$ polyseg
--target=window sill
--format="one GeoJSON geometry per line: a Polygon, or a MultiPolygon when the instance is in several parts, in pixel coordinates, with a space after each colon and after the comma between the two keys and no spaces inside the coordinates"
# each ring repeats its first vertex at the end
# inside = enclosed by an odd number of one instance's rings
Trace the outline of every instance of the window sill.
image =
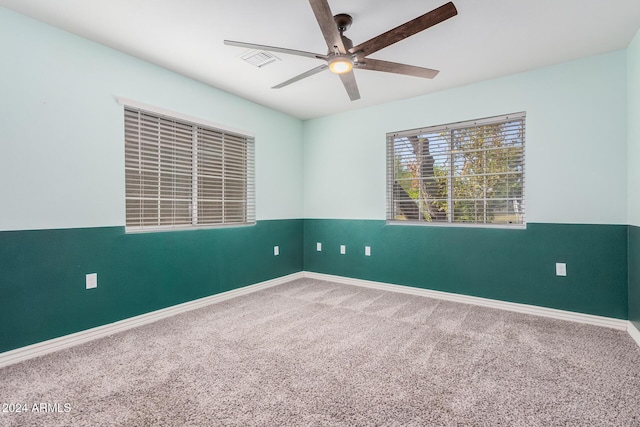
{"type": "Polygon", "coordinates": [[[135,234],[165,232],[193,231],[198,230],[206,230],[228,228],[246,227],[255,226],[256,221],[248,223],[226,224],[194,226],[188,225],[184,226],[150,227],[141,228],[137,227],[125,227],[125,234],[135,234]]]}
{"type": "Polygon", "coordinates": [[[491,224],[469,223],[450,223],[440,222],[442,223],[428,222],[402,221],[398,220],[387,220],[385,224],[395,226],[413,226],[438,227],[461,228],[474,228],[499,229],[526,230],[526,224],[491,224]]]}

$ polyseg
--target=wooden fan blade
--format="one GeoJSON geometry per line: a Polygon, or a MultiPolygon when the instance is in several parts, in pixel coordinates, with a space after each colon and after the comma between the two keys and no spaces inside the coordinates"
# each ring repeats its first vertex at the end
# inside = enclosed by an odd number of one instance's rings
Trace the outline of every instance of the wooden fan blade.
{"type": "Polygon", "coordinates": [[[387,72],[431,79],[435,77],[440,71],[436,70],[392,62],[379,60],[375,60],[367,57],[363,62],[353,64],[358,69],[387,72]]]}
{"type": "Polygon", "coordinates": [[[353,71],[339,75],[346,90],[351,100],[354,101],[360,99],[360,95],[353,71]]]}
{"type": "Polygon", "coordinates": [[[346,54],[346,50],[332,13],[328,4],[327,0],[309,0],[310,4],[330,52],[333,52],[336,47],[341,54],[346,54]]]}
{"type": "Polygon", "coordinates": [[[326,60],[328,58],[327,55],[320,54],[309,52],[277,47],[257,44],[241,42],[238,41],[224,40],[225,45],[268,51],[289,54],[293,55],[306,57],[326,60]]]}
{"type": "Polygon", "coordinates": [[[356,53],[359,59],[361,59],[388,46],[420,32],[428,28],[457,15],[457,10],[452,2],[449,2],[444,5],[408,22],[375,37],[350,49],[349,53],[356,53]]]}
{"type": "Polygon", "coordinates": [[[328,68],[328,64],[324,64],[319,66],[301,74],[290,79],[276,86],[272,87],[272,89],[278,89],[308,77],[323,71],[328,68]]]}

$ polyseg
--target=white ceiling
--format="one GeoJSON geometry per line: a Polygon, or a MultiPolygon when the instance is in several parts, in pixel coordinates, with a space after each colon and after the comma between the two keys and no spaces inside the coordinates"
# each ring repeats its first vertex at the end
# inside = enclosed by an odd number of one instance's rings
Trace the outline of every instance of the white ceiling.
{"type": "MultiPolygon", "coordinates": [[[[626,47],[640,27],[640,0],[453,0],[458,10],[457,16],[371,55],[374,58],[441,70],[434,80],[363,70],[354,70],[362,98],[351,103],[338,77],[326,71],[281,89],[270,89],[275,85],[323,63],[319,60],[276,53],[280,60],[259,69],[239,59],[248,50],[224,45],[223,40],[228,39],[326,54],[326,45],[308,1],[301,0],[0,0],[0,5],[232,93],[303,119],[307,119],[402,99],[626,47]]],[[[442,5],[449,0],[328,0],[333,13],[351,14],[355,22],[345,35],[358,44],[442,5]]]]}

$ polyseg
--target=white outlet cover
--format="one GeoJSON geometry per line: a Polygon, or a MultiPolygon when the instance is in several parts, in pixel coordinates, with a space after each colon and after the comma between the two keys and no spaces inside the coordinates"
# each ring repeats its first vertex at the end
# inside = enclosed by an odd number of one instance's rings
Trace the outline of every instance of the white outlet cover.
{"type": "Polygon", "coordinates": [[[316,250],[319,252],[322,251],[322,244],[321,242],[317,242],[316,246],[316,250]]]}
{"type": "Polygon", "coordinates": [[[278,256],[279,254],[279,246],[274,246],[274,256],[278,256]]]}
{"type": "Polygon", "coordinates": [[[556,263],[556,275],[559,276],[567,276],[566,267],[566,263],[556,263]]]}
{"type": "Polygon", "coordinates": [[[365,246],[365,256],[371,256],[371,247],[369,246],[365,246]]]}
{"type": "Polygon", "coordinates": [[[86,274],[86,289],[90,289],[97,288],[97,273],[89,273],[91,274],[86,274]]]}
{"type": "Polygon", "coordinates": [[[344,245],[340,245],[340,254],[346,254],[346,246],[344,245]]]}

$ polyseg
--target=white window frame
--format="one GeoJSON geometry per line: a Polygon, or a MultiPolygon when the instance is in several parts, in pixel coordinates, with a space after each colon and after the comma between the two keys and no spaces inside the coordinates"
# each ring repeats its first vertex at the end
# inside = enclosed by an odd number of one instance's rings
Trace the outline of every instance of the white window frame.
{"type": "Polygon", "coordinates": [[[525,213],[525,146],[526,112],[516,113],[480,119],[387,133],[387,224],[443,226],[484,227],[522,229],[526,228],[525,213]],[[464,198],[455,198],[455,181],[461,182],[468,177],[477,177],[483,175],[494,178],[500,175],[509,175],[507,179],[515,179],[520,187],[520,194],[513,195],[509,192],[504,198],[487,196],[488,186],[483,187],[484,197],[464,198]],[[464,157],[474,153],[482,153],[511,150],[508,155],[515,153],[513,158],[517,165],[517,169],[492,173],[484,164],[481,174],[467,175],[457,174],[460,157],[464,157]],[[458,138],[454,147],[454,135],[458,135],[460,131],[477,131],[491,128],[487,125],[504,125],[505,136],[513,139],[504,142],[499,148],[487,146],[492,140],[488,137],[481,147],[465,149],[463,143],[472,139],[458,138]],[[476,215],[472,220],[462,217],[452,208],[459,202],[484,203],[484,212],[481,221],[476,215]],[[436,177],[436,172],[422,167],[426,157],[433,163],[432,169],[439,165],[440,176],[436,177]],[[427,143],[427,155],[422,154],[418,141],[423,141],[431,136],[433,141],[427,143]],[[431,177],[422,172],[415,172],[407,177],[408,165],[421,171],[428,170],[431,177]],[[429,191],[423,183],[428,181],[432,186],[431,191],[438,192],[437,197],[430,197],[429,191]],[[504,201],[505,207],[503,211],[496,210],[495,203],[504,201]],[[411,180],[412,193],[406,189],[411,180]],[[493,202],[492,209],[487,208],[489,202],[493,202]],[[404,173],[406,177],[395,179],[404,173]],[[446,186],[446,197],[442,194],[446,186]]]}
{"type": "MultiPolygon", "coordinates": [[[[124,98],[118,98],[118,102],[124,106],[125,134],[125,229],[127,233],[254,225],[255,221],[255,137],[250,133],[124,98]],[[141,116],[159,120],[164,126],[173,122],[181,133],[180,140],[170,141],[180,146],[179,151],[183,156],[164,163],[159,154],[157,165],[147,166],[142,171],[139,160],[145,151],[141,137],[135,134],[135,126],[141,127],[141,116]],[[182,184],[176,179],[169,185],[160,184],[167,165],[181,168],[182,184]],[[145,186],[139,183],[140,179],[131,178],[148,172],[158,172],[157,182],[151,182],[158,187],[152,191],[142,190],[145,186]],[[160,209],[163,203],[178,203],[164,195],[168,188],[170,193],[180,193],[181,211],[177,214],[178,209],[160,209]],[[146,215],[143,202],[150,206],[157,202],[156,220],[146,215]],[[215,182],[216,190],[211,190],[210,182],[215,182]],[[216,166],[210,164],[212,159],[216,161],[216,166]],[[188,201],[188,213],[184,208],[188,201]]],[[[152,142],[159,147],[167,147],[167,139],[160,136],[152,142]]]]}

